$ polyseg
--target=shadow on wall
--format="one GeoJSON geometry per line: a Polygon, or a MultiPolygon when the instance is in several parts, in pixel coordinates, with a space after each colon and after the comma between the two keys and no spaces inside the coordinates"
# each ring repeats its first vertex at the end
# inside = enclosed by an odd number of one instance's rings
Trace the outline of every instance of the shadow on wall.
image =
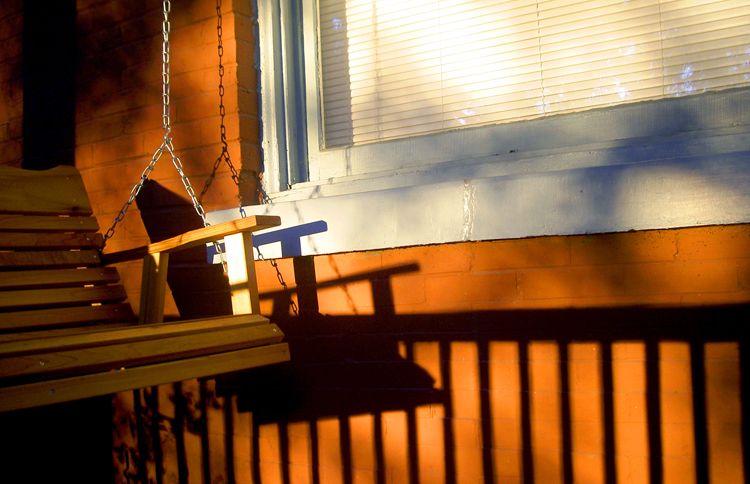
{"type": "MultiPolygon", "coordinates": [[[[393,278],[425,270],[414,262],[319,281],[313,256],[294,257],[294,289],[263,293],[262,300],[270,303],[272,318],[283,329],[292,353],[292,362],[207,380],[158,387],[133,393],[132,400],[120,399],[115,414],[128,424],[118,424],[115,445],[119,476],[135,481],[184,482],[198,474],[206,481],[295,483],[299,476],[310,483],[353,482],[363,477],[376,482],[476,482],[508,479],[527,482],[662,482],[741,482],[748,469],[747,374],[740,371],[749,356],[744,327],[750,316],[749,305],[684,308],[605,307],[593,309],[467,311],[461,313],[395,314],[393,278]],[[374,313],[366,315],[326,316],[319,313],[318,297],[332,288],[367,286],[374,313]],[[299,316],[289,316],[293,299],[299,301],[299,316]]],[[[219,265],[207,265],[204,247],[188,252],[170,270],[169,283],[183,317],[231,312],[227,286],[219,265]]],[[[157,241],[201,224],[190,205],[155,182],[148,182],[136,201],[152,240],[157,241]]],[[[585,255],[589,264],[617,263],[616,256],[630,261],[673,256],[671,244],[628,244],[629,234],[577,238],[568,244],[592,244],[569,251],[585,255]]],[[[530,251],[530,241],[518,255],[500,241],[493,248],[518,263],[527,258],[543,260],[546,255],[530,251]]],[[[613,289],[619,284],[603,276],[599,283],[613,289]]],[[[568,291],[562,282],[547,289],[568,291]]]]}
{"type": "MultiPolygon", "coordinates": [[[[659,482],[672,476],[682,480],[733,482],[747,469],[747,452],[741,447],[747,424],[740,431],[748,380],[738,371],[747,356],[747,341],[739,335],[750,308],[745,306],[695,309],[631,309],[496,311],[457,314],[397,315],[376,311],[374,316],[348,317],[304,316],[281,324],[289,340],[294,360],[285,368],[270,367],[235,380],[231,388],[239,393],[238,409],[252,412],[256,478],[273,476],[269,462],[282,462],[276,476],[286,483],[300,455],[290,455],[291,440],[301,427],[308,430],[310,472],[314,482],[325,482],[325,472],[340,472],[343,482],[352,482],[357,471],[371,472],[377,482],[423,482],[490,481],[505,476],[531,482],[592,480],[596,482],[659,482]],[[340,442],[332,443],[319,433],[335,426],[340,442]],[[395,445],[389,433],[395,432],[405,440],[395,445]],[[417,377],[422,369],[429,368],[430,380],[417,377]],[[716,410],[718,406],[734,408],[728,415],[716,410]],[[277,442],[278,449],[269,450],[266,439],[277,442]]],[[[386,273],[370,274],[373,288],[388,282],[386,273]]],[[[390,302],[376,299],[376,307],[388,308],[390,302]]]]}
{"type": "Polygon", "coordinates": [[[25,4],[23,19],[23,167],[33,169],[46,169],[62,164],[76,164],[75,147],[84,144],[130,134],[129,128],[141,121],[141,116],[150,111],[140,109],[148,104],[143,93],[153,93],[153,101],[159,101],[156,85],[161,80],[153,59],[160,60],[160,50],[154,40],[158,35],[161,18],[136,9],[122,9],[115,1],[89,8],[81,8],[74,0],[48,1],[25,4]],[[127,113],[121,119],[111,117],[115,113],[127,113]]]}
{"type": "MultiPolygon", "coordinates": [[[[748,342],[743,327],[750,315],[750,305],[689,308],[606,307],[591,309],[510,310],[396,315],[392,279],[424,270],[414,262],[318,281],[313,256],[294,257],[294,289],[263,293],[261,299],[271,304],[272,319],[284,330],[292,353],[292,362],[221,377],[135,391],[132,400],[120,398],[115,414],[127,422],[114,443],[121,477],[137,481],[184,482],[198,474],[206,481],[253,482],[354,482],[362,476],[375,482],[476,482],[508,479],[527,482],[578,481],[609,482],[741,482],[748,468],[747,375],[740,371],[748,357],[748,342]],[[318,296],[335,288],[359,287],[368,286],[374,314],[328,317],[319,313],[318,296]],[[290,317],[291,300],[299,301],[299,315],[290,317]]],[[[181,313],[188,317],[231,311],[227,285],[219,265],[207,265],[204,247],[186,253],[177,265],[170,265],[169,283],[181,313]]],[[[137,202],[152,241],[201,224],[190,205],[155,182],[147,183],[137,202]]],[[[624,241],[629,234],[575,240],[590,264],[617,263],[613,256],[633,260],[660,256],[659,245],[644,247],[624,241]]],[[[523,255],[499,246],[494,248],[517,262],[530,258],[546,260],[526,243],[523,255]]],[[[604,277],[599,283],[614,289],[619,284],[604,277]]]]}
{"type": "Polygon", "coordinates": [[[375,482],[476,482],[508,479],[529,482],[659,482],[673,478],[683,482],[740,482],[748,468],[746,407],[748,376],[740,371],[747,359],[748,343],[742,328],[750,315],[749,306],[690,308],[621,308],[468,312],[457,314],[396,315],[389,292],[392,274],[419,271],[418,265],[406,265],[317,284],[302,282],[299,287],[300,316],[288,317],[290,291],[263,294],[275,302],[274,314],[291,347],[292,363],[235,374],[189,387],[155,388],[136,396],[139,448],[132,468],[161,482],[201,474],[206,481],[294,482],[299,478],[311,483],[350,482],[365,477],[375,482]],[[304,304],[303,292],[355,281],[369,281],[376,314],[364,316],[324,316],[304,304]]]}
{"type": "Polygon", "coordinates": [[[22,53],[23,91],[23,152],[22,167],[29,169],[47,169],[61,164],[75,165],[75,112],[76,95],[75,90],[77,59],[76,44],[76,0],[55,1],[35,2],[33,12],[30,3],[26,1],[23,18],[23,49],[22,53]]]}

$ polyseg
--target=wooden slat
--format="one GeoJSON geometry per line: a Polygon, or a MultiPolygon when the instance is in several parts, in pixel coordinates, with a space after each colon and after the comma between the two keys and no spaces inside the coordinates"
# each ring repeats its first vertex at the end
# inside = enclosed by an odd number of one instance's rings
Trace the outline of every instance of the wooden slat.
{"type": "Polygon", "coordinates": [[[42,375],[46,378],[53,374],[80,374],[86,372],[106,370],[115,370],[121,367],[127,367],[198,356],[208,354],[276,343],[280,342],[283,335],[275,325],[267,324],[245,328],[227,329],[222,328],[209,334],[201,333],[179,336],[169,336],[157,339],[91,347],[46,353],[37,353],[0,359],[0,378],[42,375]]]}
{"type": "Polygon", "coordinates": [[[92,217],[77,217],[20,215],[12,214],[0,214],[0,231],[15,231],[38,232],[50,231],[53,232],[96,232],[99,228],[96,219],[92,217]]]}
{"type": "Polygon", "coordinates": [[[13,250],[68,249],[97,248],[101,246],[102,242],[102,235],[95,233],[34,233],[12,232],[0,232],[0,249],[5,250],[11,249],[13,250]]]}
{"type": "Polygon", "coordinates": [[[249,232],[261,230],[274,227],[281,224],[279,216],[265,216],[255,215],[190,231],[175,237],[148,245],[148,253],[168,252],[206,244],[207,243],[220,240],[224,237],[242,232],[249,232]]]}
{"type": "Polygon", "coordinates": [[[78,287],[47,289],[17,290],[0,292],[0,309],[20,309],[24,308],[33,309],[62,305],[70,306],[95,303],[124,301],[127,297],[124,289],[120,284],[110,286],[78,287]]]}
{"type": "Polygon", "coordinates": [[[79,267],[100,265],[101,261],[98,251],[94,250],[81,250],[79,251],[28,251],[0,252],[0,266],[3,270],[45,268],[49,267],[62,268],[79,267]]]}
{"type": "Polygon", "coordinates": [[[54,338],[29,338],[24,341],[0,344],[0,357],[4,357],[23,354],[58,351],[97,346],[108,344],[119,344],[177,336],[204,334],[225,329],[239,329],[265,325],[269,325],[269,320],[263,316],[251,315],[231,315],[192,320],[153,324],[133,325],[123,328],[101,329],[93,329],[83,334],[59,334],[54,338]]]}
{"type": "MultiPolygon", "coordinates": [[[[99,322],[133,321],[135,317],[129,304],[124,303],[116,304],[103,304],[99,306],[86,306],[7,312],[0,315],[0,332],[9,331],[24,331],[42,328],[53,328],[79,324],[88,325],[99,322]]],[[[38,331],[33,333],[16,334],[20,336],[39,335],[38,331]]],[[[7,335],[0,334],[0,341],[4,341],[7,335]]]]}
{"type": "Polygon", "coordinates": [[[280,225],[280,218],[276,216],[267,216],[255,215],[190,231],[181,235],[145,246],[112,253],[103,254],[103,259],[106,264],[115,263],[139,259],[146,255],[164,252],[172,252],[189,248],[220,240],[227,236],[243,232],[251,232],[274,227],[280,225]]]}
{"type": "Polygon", "coordinates": [[[108,267],[102,268],[71,269],[37,270],[6,272],[0,272],[0,290],[45,288],[50,287],[58,287],[79,286],[89,284],[102,285],[119,281],[119,275],[116,268],[108,267]]]}
{"type": "Polygon", "coordinates": [[[62,336],[70,336],[88,333],[92,331],[104,329],[118,329],[130,327],[133,323],[132,320],[125,322],[102,322],[89,325],[81,325],[65,327],[60,327],[52,329],[44,329],[36,331],[31,331],[15,332],[0,334],[0,343],[8,343],[24,341],[33,339],[50,338],[56,338],[62,336]]]}
{"type": "Polygon", "coordinates": [[[270,345],[192,358],[175,361],[113,371],[22,385],[0,388],[0,412],[51,404],[114,393],[127,390],[195,378],[204,377],[277,363],[289,361],[289,349],[286,343],[270,345]]]}
{"type": "MultiPolygon", "coordinates": [[[[122,325],[133,316],[122,285],[113,285],[119,279],[115,269],[94,267],[102,262],[97,250],[102,240],[79,174],[72,166],[42,172],[31,172],[0,167],[0,380],[0,411],[70,400],[259,366],[289,360],[289,352],[280,329],[258,314],[246,314],[172,323],[122,325]]],[[[197,230],[129,252],[159,260],[143,289],[156,280],[156,288],[162,287],[169,252],[197,246],[232,235],[280,225],[279,217],[254,216],[197,230]]],[[[144,322],[162,321],[163,312],[157,303],[140,318],[144,322]]],[[[254,285],[246,273],[242,283],[254,285]]],[[[150,291],[160,297],[150,299],[164,299],[160,291],[150,291]]],[[[252,272],[253,267],[245,267],[245,272],[252,272]]],[[[251,311],[258,305],[251,301],[251,311]]],[[[248,241],[246,249],[253,251],[248,241]]]]}
{"type": "Polygon", "coordinates": [[[59,166],[48,170],[38,171],[21,169],[5,166],[0,166],[0,211],[5,212],[24,213],[71,214],[88,215],[92,213],[90,204],[79,172],[73,166],[59,166]]]}

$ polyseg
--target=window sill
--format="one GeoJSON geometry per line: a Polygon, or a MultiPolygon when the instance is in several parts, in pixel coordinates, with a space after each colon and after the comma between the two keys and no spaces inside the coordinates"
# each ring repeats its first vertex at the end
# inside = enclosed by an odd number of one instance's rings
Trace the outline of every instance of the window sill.
{"type": "MultiPolygon", "coordinates": [[[[283,252],[279,242],[263,248],[265,258],[323,254],[427,244],[636,230],[750,222],[750,134],[747,125],[644,139],[640,138],[565,149],[510,153],[420,167],[299,184],[290,190],[273,195],[270,205],[244,207],[249,214],[273,214],[282,217],[282,229],[303,226],[314,228],[316,232],[308,234],[297,230],[298,244],[286,245],[283,252]]],[[[216,223],[237,217],[237,209],[209,213],[209,222],[216,223]]]]}

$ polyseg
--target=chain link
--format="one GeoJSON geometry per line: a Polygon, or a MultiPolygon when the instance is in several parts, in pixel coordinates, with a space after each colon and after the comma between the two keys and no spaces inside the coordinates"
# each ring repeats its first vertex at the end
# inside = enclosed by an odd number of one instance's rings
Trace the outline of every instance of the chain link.
{"type": "Polygon", "coordinates": [[[173,164],[181,178],[182,184],[192,201],[194,209],[201,219],[205,227],[206,226],[210,225],[206,219],[205,211],[201,203],[198,199],[187,175],[185,174],[182,163],[178,155],[174,151],[171,139],[165,140],[164,146],[171,156],[173,164]]]}
{"type": "Polygon", "coordinates": [[[171,10],[171,4],[169,0],[163,0],[162,43],[162,127],[164,131],[164,139],[166,143],[171,137],[170,102],[170,44],[169,37],[171,30],[171,25],[169,19],[169,14],[171,10]]]}
{"type": "MultiPolygon", "coordinates": [[[[259,247],[254,247],[258,255],[258,260],[263,261],[269,261],[271,265],[275,270],[277,279],[284,290],[288,292],[288,286],[284,279],[277,262],[273,259],[265,259],[259,247]]],[[[263,188],[261,179],[256,175],[258,190],[261,196],[262,204],[272,204],[273,202],[263,188]]],[[[289,300],[290,306],[295,316],[299,315],[298,307],[294,300],[290,298],[289,300]]],[[[241,212],[243,210],[241,206],[240,208],[241,212]]]]}
{"type": "Polygon", "coordinates": [[[132,188],[129,197],[122,207],[104,236],[101,248],[103,249],[107,242],[114,234],[117,226],[124,219],[125,215],[148,179],[156,164],[164,153],[169,153],[173,164],[179,174],[182,184],[190,198],[196,212],[201,219],[204,226],[211,225],[207,222],[205,211],[200,200],[196,195],[189,179],[185,172],[181,161],[174,148],[172,141],[170,110],[170,42],[169,38],[171,27],[169,16],[171,9],[171,1],[163,0],[162,5],[163,9],[162,32],[162,115],[163,141],[154,153],[151,159],[141,175],[140,179],[132,188]]]}

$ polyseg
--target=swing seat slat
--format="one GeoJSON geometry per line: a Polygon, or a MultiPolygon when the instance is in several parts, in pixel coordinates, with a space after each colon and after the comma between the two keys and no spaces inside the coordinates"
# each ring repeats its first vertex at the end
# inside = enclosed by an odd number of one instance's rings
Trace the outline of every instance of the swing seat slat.
{"type": "Polygon", "coordinates": [[[103,372],[96,372],[79,376],[38,381],[21,386],[4,387],[0,393],[3,402],[7,401],[14,402],[13,406],[0,405],[0,410],[38,406],[45,403],[61,402],[74,400],[88,396],[109,394],[125,390],[226,373],[282,362],[289,360],[289,352],[286,343],[279,343],[233,351],[224,352],[129,368],[121,368],[103,372]]]}
{"type": "Polygon", "coordinates": [[[119,282],[119,274],[115,268],[107,267],[98,267],[100,268],[65,269],[53,271],[45,270],[36,270],[5,272],[0,272],[0,289],[4,290],[21,289],[35,289],[49,287],[71,287],[87,285],[97,285],[115,283],[119,282]]]}
{"type": "Polygon", "coordinates": [[[96,219],[92,217],[70,216],[40,216],[4,214],[0,214],[0,230],[9,231],[52,232],[96,232],[99,228],[96,219]]]}
{"type": "Polygon", "coordinates": [[[87,326],[96,324],[100,326],[106,323],[134,321],[136,318],[129,303],[92,305],[45,309],[38,309],[6,312],[0,313],[1,326],[0,331],[0,341],[11,339],[23,339],[33,337],[55,336],[54,328],[79,327],[87,331],[87,326]]]}

